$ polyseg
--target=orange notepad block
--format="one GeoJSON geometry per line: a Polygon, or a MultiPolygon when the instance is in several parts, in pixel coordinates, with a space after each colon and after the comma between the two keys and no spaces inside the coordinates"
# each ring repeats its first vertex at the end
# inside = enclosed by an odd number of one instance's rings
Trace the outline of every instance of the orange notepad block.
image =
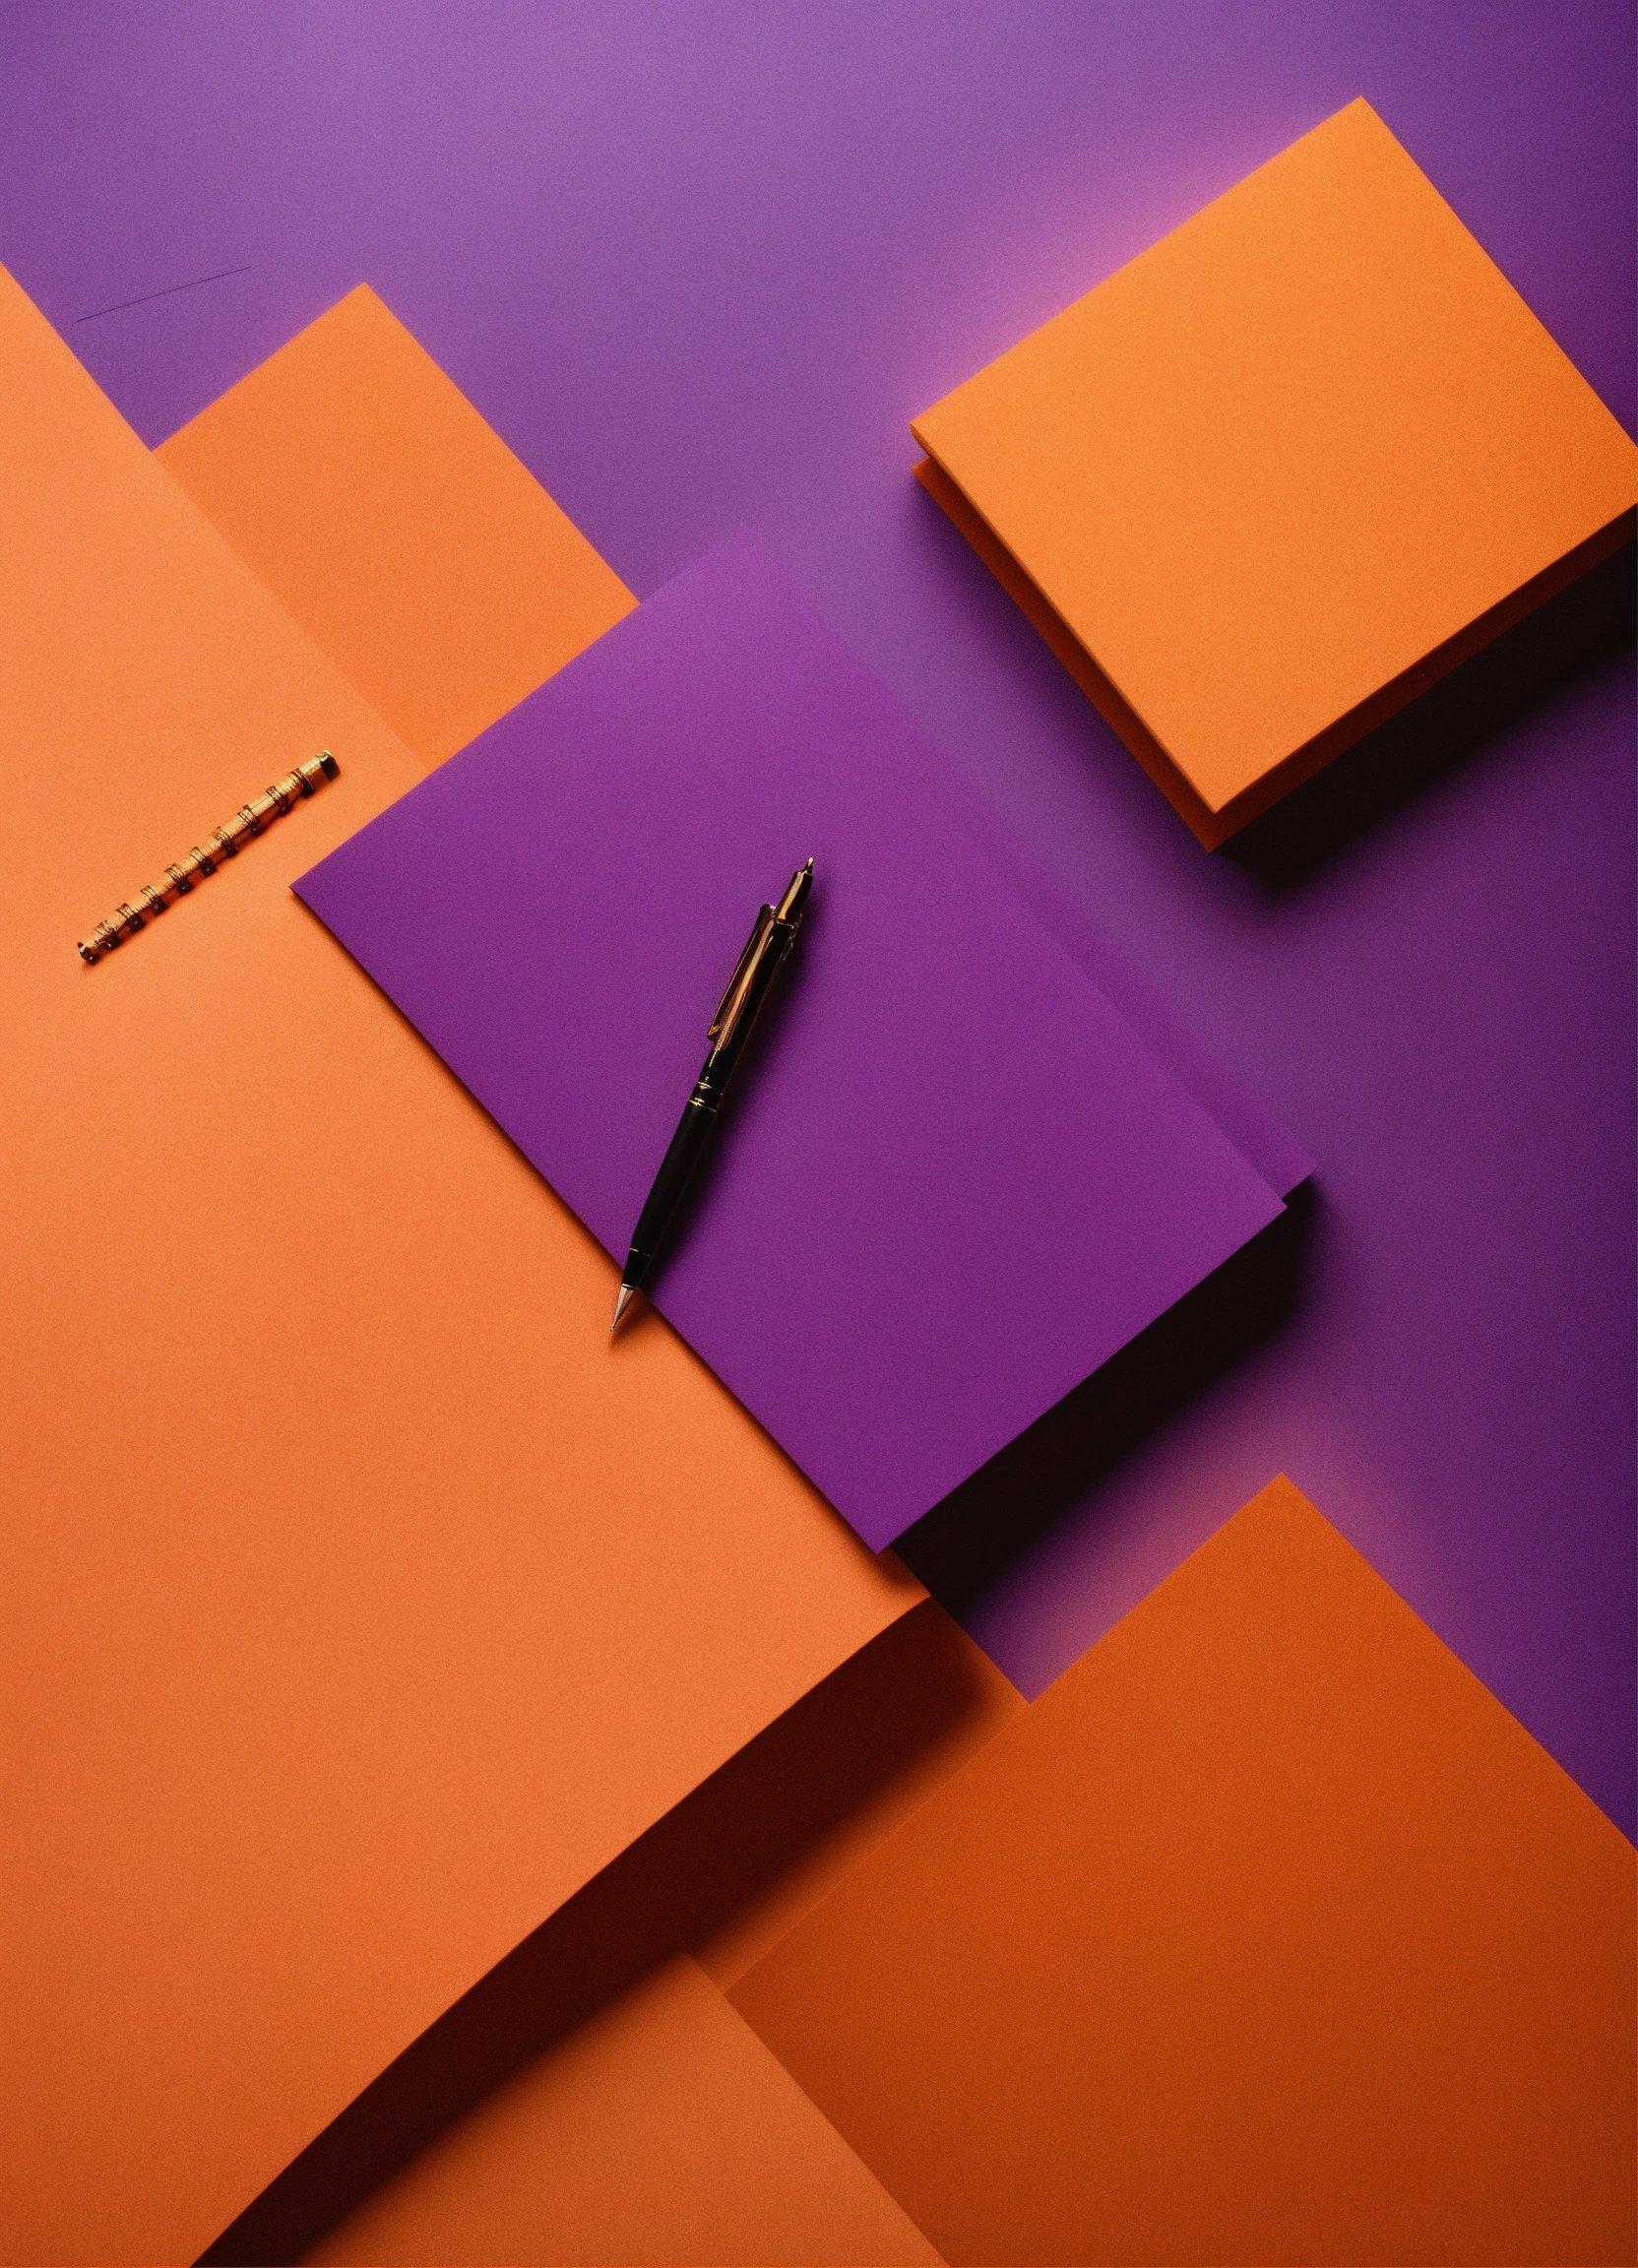
{"type": "MultiPolygon", "coordinates": [[[[10,1054],[0,1104],[0,1157],[11,1201],[0,1315],[0,1409],[14,1547],[3,1610],[14,1690],[0,2098],[0,2254],[19,2263],[190,2260],[358,2091],[525,1935],[918,1595],[901,1568],[870,1556],[671,1333],[657,1324],[609,1357],[609,1261],[290,894],[290,879],[414,784],[424,769],[152,457],[12,281],[0,272],[0,645],[10,732],[31,763],[4,814],[11,922],[0,998],[10,1054]],[[99,967],[83,967],[73,940],[262,786],[325,744],[341,776],[99,967]]],[[[432,748],[437,717],[406,714],[406,727],[432,748]]]]}
{"type": "Polygon", "coordinates": [[[1634,1851],[1610,1822],[1288,1481],[1262,1493],[939,1791],[731,1989],[731,1998],[946,2259],[971,2263],[1623,2263],[1633,2258],[1634,1851]]]}
{"type": "Polygon", "coordinates": [[[635,598],[531,472],[515,456],[373,291],[360,285],[160,446],[160,461],[391,727],[429,762],[440,761],[474,737],[634,606],[635,598]]]}
{"type": "Polygon", "coordinates": [[[1377,114],[1356,99],[914,421],[923,478],[1202,841],[1212,847],[1623,538],[1638,495],[1638,451],[1377,114]]]}

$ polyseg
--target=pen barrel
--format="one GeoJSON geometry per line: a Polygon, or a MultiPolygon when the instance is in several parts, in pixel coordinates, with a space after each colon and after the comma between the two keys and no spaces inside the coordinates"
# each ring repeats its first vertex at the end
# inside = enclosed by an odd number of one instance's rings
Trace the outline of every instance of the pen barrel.
{"type": "Polygon", "coordinates": [[[625,1286],[643,1290],[672,1232],[685,1194],[716,1135],[722,1104],[764,1004],[794,940],[797,922],[775,918],[765,932],[754,932],[748,955],[761,948],[743,969],[743,990],[738,970],[712,1029],[714,1042],[640,1213],[622,1277],[625,1286]]]}
{"type": "Polygon", "coordinates": [[[715,1057],[709,1059],[683,1110],[638,1220],[624,1273],[624,1281],[641,1290],[655,1264],[674,1217],[716,1132],[722,1089],[713,1076],[715,1057]]]}

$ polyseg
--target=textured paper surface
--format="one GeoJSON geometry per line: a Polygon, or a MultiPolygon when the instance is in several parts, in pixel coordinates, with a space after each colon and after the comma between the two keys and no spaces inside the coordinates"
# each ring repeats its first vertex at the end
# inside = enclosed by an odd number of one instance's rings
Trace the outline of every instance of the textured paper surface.
{"type": "Polygon", "coordinates": [[[1628,1842],[1288,1481],[1273,1483],[916,1812],[733,1988],[731,1998],[948,2259],[969,2262],[1627,2262],[1633,2241],[1634,1865],[1628,1842]]]}
{"type": "Polygon", "coordinates": [[[731,1390],[870,1544],[886,1544],[1274,1217],[1281,1199],[1038,919],[983,843],[919,728],[755,545],[741,538],[684,572],[481,738],[299,882],[301,894],[611,1252],[620,1255],[705,1050],[706,1026],[757,908],[812,853],[818,880],[802,939],[689,1227],[655,1287],[660,1305],[731,1390]]]}
{"type": "Polygon", "coordinates": [[[655,1326],[611,1363],[604,1343],[614,1271],[288,893],[291,875],[414,782],[420,767],[225,547],[7,279],[0,287],[6,419],[0,606],[10,720],[32,782],[5,814],[15,945],[6,960],[6,1170],[14,1191],[0,1367],[17,1550],[6,1606],[18,1750],[6,1987],[7,2246],[19,2262],[186,2260],[430,2020],[589,1876],[918,1594],[893,1565],[872,1561],[671,1334],[655,1326]],[[74,937],[271,778],[327,743],[342,777],[102,966],[81,966],[74,937]]]}
{"type": "Polygon", "coordinates": [[[1354,101],[914,421],[933,489],[1205,841],[1224,835],[1619,539],[1638,494],[1638,451],[1374,111],[1354,101]]]}

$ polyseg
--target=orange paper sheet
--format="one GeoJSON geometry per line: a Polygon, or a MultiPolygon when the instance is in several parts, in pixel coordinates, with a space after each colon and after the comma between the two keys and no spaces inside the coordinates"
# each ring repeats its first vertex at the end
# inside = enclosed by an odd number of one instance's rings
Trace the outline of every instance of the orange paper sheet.
{"type": "Polygon", "coordinates": [[[647,1826],[918,1596],[894,1563],[873,1561],[678,1343],[658,1328],[607,1356],[612,1270],[576,1225],[288,893],[289,880],[414,781],[421,767],[153,460],[11,281],[0,276],[0,373],[6,396],[0,610],[11,732],[29,758],[5,817],[14,943],[5,960],[5,1171],[13,1192],[0,1369],[16,1543],[5,1610],[19,1770],[9,1803],[4,2251],[18,2263],[188,2260],[430,2020],[647,1826]],[[324,744],[342,776],[102,966],[83,968],[72,941],[264,784],[324,744]]]}
{"type": "Polygon", "coordinates": [[[928,461],[920,474],[1203,842],[1213,846],[1624,537],[1638,494],[1638,450],[1368,104],[1355,100],[914,421],[928,461]]]}
{"type": "Polygon", "coordinates": [[[694,1963],[683,1957],[662,1966],[584,2024],[556,2053],[525,2071],[445,2135],[304,2256],[329,2268],[597,2268],[605,2263],[710,2263],[715,2268],[781,2268],[788,2263],[823,2268],[886,2268],[938,2261],[937,2254],[694,1963]]]}
{"type": "Polygon", "coordinates": [[[448,2262],[897,2261],[936,2255],[699,1972],[721,1981],[781,1935],[882,1836],[1025,1705],[936,1604],[924,1601],[747,1746],[563,1909],[423,2039],[248,2216],[219,2255],[230,2261],[298,2257],[434,2268],[448,2262]]]}
{"type": "Polygon", "coordinates": [[[416,2041],[255,2201],[207,2256],[226,2267],[315,2256],[444,2264],[453,2257],[517,2262],[776,2260],[799,2244],[808,2258],[850,2258],[860,2229],[875,2225],[883,2259],[904,2257],[905,2223],[881,2216],[879,2187],[811,2113],[812,2127],[751,2069],[730,2019],[660,1975],[687,1954],[720,1987],[783,1935],[868,1849],[1024,1707],[1022,1699],[934,1602],[925,1599],[768,1728],[548,1920],[416,2041]],[[748,2166],[721,2147],[724,2116],[739,2120],[748,2166]]]}
{"type": "Polygon", "coordinates": [[[948,2260],[972,2263],[1628,2263],[1634,2242],[1634,1853],[1620,1833],[1288,1481],[1273,1483],[914,1815],[732,1988],[731,1999],[948,2260]]]}
{"type": "MultiPolygon", "coordinates": [[[[781,1936],[876,1843],[1025,1707],[1020,1697],[933,1602],[925,1601],[740,1752],[542,1930],[517,1963],[421,2046],[393,2100],[418,2108],[437,2101],[452,2072],[468,2075],[474,2037],[490,2044],[520,2020],[547,2039],[337,2225],[304,2258],[350,2264],[676,2262],[896,2262],[938,2256],[719,1994],[719,1985],[781,1936]],[[585,1994],[595,2012],[563,2025],[563,1994],[585,1994]]],[[[312,2227],[312,2198],[326,2192],[321,2170],[273,2220],[254,2214],[231,2257],[266,2256],[255,2240],[312,2227]]],[[[392,2130],[392,2116],[377,2105],[368,2132],[392,2130]]],[[[330,2159],[351,2174],[346,2143],[330,2159]]]]}
{"type": "Polygon", "coordinates": [[[515,705],[636,604],[635,598],[547,492],[369,288],[361,285],[162,445],[160,460],[395,732],[429,763],[443,760],[515,705]]]}

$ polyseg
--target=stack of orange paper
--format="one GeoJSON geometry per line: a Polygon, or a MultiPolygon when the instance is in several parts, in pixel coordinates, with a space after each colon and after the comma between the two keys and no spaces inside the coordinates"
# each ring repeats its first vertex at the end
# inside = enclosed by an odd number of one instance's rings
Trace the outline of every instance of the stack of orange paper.
{"type": "Polygon", "coordinates": [[[1638,494],[1638,451],[1370,106],[1354,101],[914,420],[923,479],[1204,844],[1214,846],[1439,675],[1621,541],[1638,494]]]}

